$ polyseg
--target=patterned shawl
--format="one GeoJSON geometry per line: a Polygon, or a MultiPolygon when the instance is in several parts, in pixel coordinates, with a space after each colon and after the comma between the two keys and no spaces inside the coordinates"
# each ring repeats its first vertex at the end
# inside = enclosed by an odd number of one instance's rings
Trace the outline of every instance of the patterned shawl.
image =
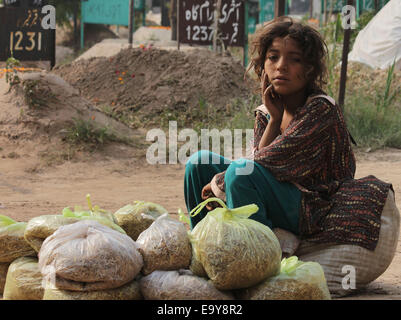
{"type": "MultiPolygon", "coordinates": [[[[355,169],[355,158],[351,147],[350,136],[345,124],[342,112],[331,97],[319,95],[309,97],[305,105],[297,110],[295,115],[286,130],[269,145],[258,150],[257,147],[269,120],[266,107],[262,106],[256,109],[255,113],[254,140],[254,156],[253,160],[269,170],[277,180],[290,182],[297,186],[302,194],[299,230],[301,238],[312,242],[321,242],[358,245],[370,250],[374,250],[378,241],[381,223],[381,215],[387,196],[388,192],[392,185],[384,182],[371,175],[360,179],[354,179],[355,169]]],[[[212,189],[218,197],[225,198],[224,172],[216,175],[212,181],[212,189]]]]}

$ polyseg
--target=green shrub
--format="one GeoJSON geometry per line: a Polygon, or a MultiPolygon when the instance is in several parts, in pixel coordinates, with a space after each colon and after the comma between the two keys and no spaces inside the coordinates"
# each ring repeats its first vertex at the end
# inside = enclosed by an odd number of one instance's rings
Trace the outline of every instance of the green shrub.
{"type": "Polygon", "coordinates": [[[95,149],[104,145],[109,142],[128,142],[123,139],[117,136],[108,129],[110,128],[98,126],[94,121],[90,120],[86,120],[74,118],[72,126],[66,130],[66,134],[64,139],[69,143],[75,145],[88,146],[95,149]]]}

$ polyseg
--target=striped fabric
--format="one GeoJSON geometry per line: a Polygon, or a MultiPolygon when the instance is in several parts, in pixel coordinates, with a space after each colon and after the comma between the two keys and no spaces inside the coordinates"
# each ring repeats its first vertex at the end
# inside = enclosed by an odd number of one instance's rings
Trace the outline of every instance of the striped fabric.
{"type": "MultiPolygon", "coordinates": [[[[387,195],[392,186],[372,176],[365,177],[360,179],[354,179],[355,169],[355,159],[351,146],[350,137],[346,127],[341,109],[336,105],[331,97],[319,95],[309,97],[306,104],[297,110],[295,115],[286,130],[269,145],[258,150],[257,147],[268,122],[269,115],[263,112],[263,108],[259,108],[256,112],[254,131],[254,151],[253,160],[270,170],[277,180],[292,182],[302,191],[302,200],[299,227],[301,239],[319,243],[354,244],[373,251],[377,244],[380,228],[380,218],[387,195]]],[[[224,171],[215,176],[214,180],[219,189],[224,193],[224,171]]]]}
{"type": "Polygon", "coordinates": [[[379,238],[377,245],[374,251],[368,250],[360,246],[352,245],[337,245],[332,243],[318,244],[307,241],[302,241],[294,254],[302,261],[311,261],[318,262],[324,270],[329,290],[333,298],[345,296],[365,287],[369,283],[376,279],[385,272],[393,260],[396,250],[400,232],[400,214],[395,204],[394,193],[390,190],[384,206],[381,218],[381,226],[379,238]],[[347,280],[346,276],[351,273],[349,268],[354,268],[355,272],[355,286],[353,287],[347,280]]]}

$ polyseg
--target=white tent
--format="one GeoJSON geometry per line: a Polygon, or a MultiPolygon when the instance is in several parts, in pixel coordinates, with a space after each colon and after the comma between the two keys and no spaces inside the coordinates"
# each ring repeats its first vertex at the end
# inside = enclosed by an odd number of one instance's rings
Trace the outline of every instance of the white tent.
{"type": "Polygon", "coordinates": [[[371,20],[359,33],[354,43],[353,50],[349,53],[348,60],[360,62],[368,65],[374,68],[387,69],[396,60],[396,70],[401,70],[401,0],[390,0],[371,20]]]}

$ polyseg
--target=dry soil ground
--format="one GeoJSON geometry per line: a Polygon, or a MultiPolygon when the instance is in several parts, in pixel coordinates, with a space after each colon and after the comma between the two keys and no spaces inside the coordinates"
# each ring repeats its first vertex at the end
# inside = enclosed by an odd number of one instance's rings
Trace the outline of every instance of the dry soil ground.
{"type": "MultiPolygon", "coordinates": [[[[0,159],[0,213],[22,221],[26,221],[34,216],[60,213],[64,207],[78,205],[86,206],[85,194],[90,193],[93,203],[103,208],[114,211],[134,200],[144,200],[156,202],[164,206],[170,213],[175,214],[179,208],[185,209],[183,189],[184,166],[179,164],[175,165],[151,165],[141,162],[126,160],[106,160],[90,162],[66,162],[60,166],[50,167],[38,173],[30,171],[36,160],[30,153],[20,152],[20,157],[16,158],[8,157],[0,159]]],[[[401,209],[401,150],[382,150],[374,153],[358,155],[357,170],[357,178],[371,174],[393,184],[396,195],[397,206],[401,209]]],[[[367,290],[358,295],[346,298],[347,299],[401,299],[401,238],[398,245],[396,254],[392,263],[385,273],[370,285],[367,290]]],[[[2,145],[2,155],[7,155],[7,146],[2,145]]]]}
{"type": "MultiPolygon", "coordinates": [[[[31,117],[21,113],[21,100],[12,100],[19,97],[6,93],[7,89],[4,79],[0,80],[0,213],[21,221],[26,221],[35,216],[49,214],[60,214],[63,208],[77,205],[86,206],[85,194],[91,194],[92,203],[113,212],[134,200],[152,201],[162,205],[174,216],[180,207],[186,212],[183,189],[183,181],[185,169],[184,164],[170,165],[149,165],[144,158],[137,157],[137,150],[125,145],[119,144],[101,156],[97,155],[88,156],[83,152],[78,158],[68,159],[68,153],[63,154],[62,164],[53,161],[51,166],[45,165],[39,151],[44,150],[48,156],[59,155],[63,148],[57,141],[52,139],[52,131],[48,132],[48,142],[35,136],[33,129],[42,134],[54,127],[53,123],[61,123],[61,116],[65,117],[66,111],[70,110],[70,115],[80,106],[89,110],[90,104],[71,89],[60,91],[59,83],[52,88],[59,94],[58,108],[63,108],[64,113],[49,113],[46,118],[35,115],[31,117]],[[66,97],[75,102],[73,106],[65,106],[66,97]]],[[[369,175],[373,175],[385,181],[393,184],[397,205],[401,210],[401,150],[387,149],[369,153],[357,152],[357,178],[369,175]]],[[[399,240],[396,254],[392,263],[383,275],[369,285],[367,289],[359,294],[344,299],[386,299],[401,300],[401,240],[399,240]]]]}

